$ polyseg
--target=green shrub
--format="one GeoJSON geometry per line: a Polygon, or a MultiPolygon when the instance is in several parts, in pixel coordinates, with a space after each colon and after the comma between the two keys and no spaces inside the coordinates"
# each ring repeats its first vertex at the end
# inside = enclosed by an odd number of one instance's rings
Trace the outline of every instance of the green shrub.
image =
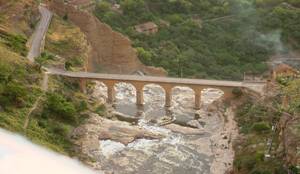
{"type": "Polygon", "coordinates": [[[11,81],[6,85],[2,86],[2,89],[0,95],[0,103],[4,108],[8,106],[14,105],[18,107],[22,107],[23,106],[28,94],[27,95],[27,90],[23,85],[23,84],[13,81],[11,81]]]}
{"type": "Polygon", "coordinates": [[[233,93],[235,97],[241,97],[243,94],[243,90],[242,92],[241,88],[234,88],[232,91],[232,95],[233,93]]]}
{"type": "Polygon", "coordinates": [[[54,93],[49,93],[47,94],[46,109],[46,115],[55,115],[57,119],[58,118],[63,119],[61,120],[68,122],[75,123],[77,122],[76,111],[75,107],[73,103],[67,101],[62,95],[54,93]]]}
{"type": "Polygon", "coordinates": [[[0,42],[2,41],[6,45],[12,50],[18,53],[23,56],[26,56],[27,52],[26,43],[27,41],[25,37],[21,35],[16,35],[5,33],[0,33],[0,37],[0,42]]]}
{"type": "Polygon", "coordinates": [[[95,112],[100,115],[104,115],[105,111],[106,110],[105,105],[101,105],[99,106],[95,109],[95,112]]]}
{"type": "Polygon", "coordinates": [[[51,131],[57,135],[60,135],[64,137],[68,137],[67,136],[69,133],[69,128],[65,125],[61,123],[55,123],[51,124],[51,131]]]}
{"type": "Polygon", "coordinates": [[[41,65],[45,64],[46,62],[50,60],[54,60],[55,58],[56,57],[52,54],[48,52],[43,52],[42,51],[41,56],[40,56],[34,60],[36,60],[36,62],[37,62],[41,65]]]}
{"type": "Polygon", "coordinates": [[[68,14],[66,14],[63,16],[63,20],[67,21],[69,17],[68,18],[68,14]]]}
{"type": "Polygon", "coordinates": [[[83,62],[84,63],[82,58],[78,57],[74,57],[69,59],[65,62],[65,66],[66,70],[71,70],[72,67],[79,67],[83,66],[83,62]]]}
{"type": "Polygon", "coordinates": [[[85,100],[81,100],[76,106],[77,111],[80,112],[88,109],[88,105],[86,101],[85,100]]]}
{"type": "Polygon", "coordinates": [[[257,133],[262,133],[267,132],[271,130],[271,128],[269,124],[265,122],[258,122],[260,123],[255,123],[253,124],[251,129],[257,133]]]}

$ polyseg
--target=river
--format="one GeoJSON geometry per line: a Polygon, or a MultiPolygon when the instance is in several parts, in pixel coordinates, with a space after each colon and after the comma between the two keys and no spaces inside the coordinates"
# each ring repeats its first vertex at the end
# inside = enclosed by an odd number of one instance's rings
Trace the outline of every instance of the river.
{"type": "MultiPolygon", "coordinates": [[[[231,144],[231,140],[237,133],[236,125],[233,119],[233,114],[230,108],[226,111],[222,112],[222,107],[217,106],[212,109],[211,105],[223,95],[222,91],[214,89],[207,89],[202,92],[202,108],[199,110],[193,110],[194,102],[194,94],[191,89],[184,87],[178,87],[172,90],[173,96],[172,107],[166,110],[163,106],[164,104],[164,92],[162,88],[156,85],[147,85],[144,89],[144,95],[145,105],[142,109],[135,106],[135,90],[132,85],[124,83],[120,83],[115,86],[116,94],[116,102],[114,106],[116,111],[138,119],[137,125],[142,128],[165,135],[165,139],[157,140],[139,139],[126,145],[112,140],[104,140],[100,141],[101,160],[102,169],[111,173],[118,174],[132,174],[136,173],[143,174],[180,174],[184,173],[195,174],[219,174],[224,173],[231,168],[234,155],[231,144]],[[173,123],[165,126],[161,126],[165,120],[173,121],[173,123]],[[195,129],[200,131],[195,133],[195,129]],[[225,115],[228,121],[225,121],[225,115]]],[[[96,82],[96,86],[92,96],[105,101],[107,89],[104,84],[96,82]]]]}

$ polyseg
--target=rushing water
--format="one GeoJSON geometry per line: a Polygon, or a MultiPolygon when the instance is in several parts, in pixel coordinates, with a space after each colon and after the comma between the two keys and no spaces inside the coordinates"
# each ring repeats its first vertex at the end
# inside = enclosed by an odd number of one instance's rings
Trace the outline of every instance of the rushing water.
{"type": "MultiPolygon", "coordinates": [[[[207,89],[202,94],[203,106],[200,111],[193,110],[194,102],[194,93],[191,89],[184,87],[178,87],[172,90],[173,98],[172,107],[167,110],[164,107],[164,92],[162,88],[156,85],[147,85],[144,89],[144,94],[145,106],[142,108],[137,108],[135,104],[135,90],[133,86],[125,83],[120,83],[116,85],[116,99],[115,110],[119,112],[139,118],[138,125],[153,132],[158,132],[165,135],[166,138],[159,140],[153,140],[139,139],[131,143],[126,146],[120,143],[107,140],[100,142],[102,153],[105,158],[102,161],[103,168],[109,171],[112,171],[117,174],[130,174],[128,173],[150,174],[154,173],[161,174],[179,174],[186,173],[193,174],[216,173],[221,173],[225,172],[223,165],[229,167],[232,156],[230,151],[223,153],[228,155],[217,160],[216,148],[220,145],[218,140],[223,132],[224,122],[223,118],[217,114],[207,114],[206,108],[211,103],[222,96],[222,92],[214,89],[207,89]],[[158,126],[158,122],[163,118],[175,119],[175,123],[183,124],[196,119],[199,124],[199,129],[204,130],[202,134],[183,134],[175,133],[166,128],[158,126]],[[218,170],[214,170],[215,166],[220,164],[222,171],[218,170]],[[195,113],[199,114],[201,119],[195,118],[195,113]],[[230,162],[226,165],[224,160],[230,162]]],[[[106,87],[101,83],[97,83],[94,95],[105,100],[106,96],[106,87]]]]}
{"type": "MultiPolygon", "coordinates": [[[[0,130],[0,174],[84,174],[96,174],[95,172],[83,166],[77,161],[76,161],[64,156],[56,154],[31,143],[23,137],[16,135],[10,133],[1,129],[0,130]]],[[[97,172],[98,174],[101,172],[97,172]]]]}

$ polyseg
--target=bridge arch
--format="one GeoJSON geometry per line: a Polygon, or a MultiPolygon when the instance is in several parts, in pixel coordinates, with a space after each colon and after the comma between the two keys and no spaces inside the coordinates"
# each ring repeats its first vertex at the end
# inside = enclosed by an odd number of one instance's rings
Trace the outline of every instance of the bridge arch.
{"type": "Polygon", "coordinates": [[[202,102],[203,104],[207,103],[206,104],[212,103],[212,102],[221,98],[224,97],[225,92],[221,89],[217,87],[207,87],[202,90],[202,97],[201,95],[202,102]]]}
{"type": "Polygon", "coordinates": [[[148,83],[143,86],[143,91],[145,98],[144,104],[145,103],[151,103],[152,101],[156,101],[156,103],[163,105],[165,104],[165,95],[166,91],[165,90],[161,85],[153,83],[148,83]]]}
{"type": "Polygon", "coordinates": [[[173,102],[171,103],[178,103],[182,102],[182,105],[187,107],[191,107],[191,108],[195,107],[195,99],[196,95],[195,97],[196,92],[195,91],[192,87],[184,85],[177,85],[173,87],[171,91],[172,99],[173,102]],[[194,101],[194,102],[188,102],[190,101],[194,101]]]}
{"type": "Polygon", "coordinates": [[[113,87],[114,93],[114,98],[113,102],[120,102],[124,100],[129,101],[131,103],[136,103],[137,101],[137,87],[132,83],[124,81],[117,81],[119,82],[115,82],[113,87]]]}

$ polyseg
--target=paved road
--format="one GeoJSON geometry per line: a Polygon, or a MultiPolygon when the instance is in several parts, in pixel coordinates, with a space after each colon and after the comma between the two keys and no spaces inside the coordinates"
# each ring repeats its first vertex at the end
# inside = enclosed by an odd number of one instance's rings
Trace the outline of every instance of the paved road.
{"type": "Polygon", "coordinates": [[[52,13],[46,8],[42,5],[39,6],[39,11],[41,15],[41,19],[33,35],[32,34],[30,49],[28,53],[27,58],[32,62],[34,62],[34,58],[38,57],[41,53],[42,42],[43,42],[45,36],[52,18],[52,13]]]}
{"type": "Polygon", "coordinates": [[[160,83],[164,83],[188,85],[196,85],[209,86],[230,87],[241,87],[258,86],[260,87],[265,85],[265,83],[247,83],[235,81],[210,80],[198,79],[175,78],[165,77],[143,76],[132,75],[110,74],[91,73],[89,72],[72,72],[64,71],[59,69],[51,68],[45,68],[48,73],[51,74],[64,76],[72,78],[84,78],[94,80],[111,80],[128,81],[139,82],[160,83]]]}

